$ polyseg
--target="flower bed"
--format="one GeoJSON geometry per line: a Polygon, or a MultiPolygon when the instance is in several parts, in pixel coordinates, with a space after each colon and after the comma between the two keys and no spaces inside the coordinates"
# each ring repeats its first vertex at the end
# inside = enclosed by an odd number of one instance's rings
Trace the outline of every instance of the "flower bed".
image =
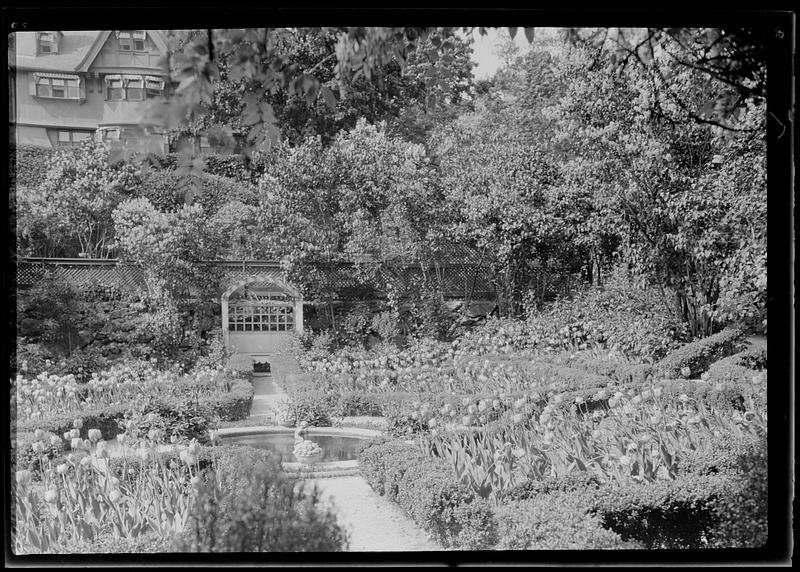
{"type": "MultiPolygon", "coordinates": [[[[15,512],[14,547],[16,554],[138,551],[148,548],[166,551],[210,551],[253,550],[255,546],[277,551],[340,550],[346,546],[346,536],[336,523],[333,514],[317,507],[318,496],[305,492],[280,471],[279,465],[268,453],[247,447],[204,447],[194,440],[178,451],[159,452],[156,436],[151,432],[144,438],[137,438],[137,433],[118,435],[134,447],[135,455],[112,458],[101,431],[90,428],[87,441],[77,436],[84,427],[82,420],[76,418],[71,452],[57,461],[40,457],[38,474],[26,469],[17,469],[14,502],[15,512]],[[244,520],[262,522],[262,526],[241,528],[244,520]]],[[[47,435],[37,428],[32,447],[38,450],[45,446],[47,435]]]]}

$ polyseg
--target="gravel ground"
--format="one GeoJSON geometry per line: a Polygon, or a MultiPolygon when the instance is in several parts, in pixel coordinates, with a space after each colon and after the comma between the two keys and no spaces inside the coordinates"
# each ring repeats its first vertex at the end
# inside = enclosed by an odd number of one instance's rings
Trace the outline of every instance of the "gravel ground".
{"type": "Polygon", "coordinates": [[[305,482],[310,485],[316,484],[322,495],[323,501],[330,504],[339,518],[340,523],[350,534],[350,544],[349,551],[358,552],[410,551],[442,551],[442,547],[428,537],[397,505],[375,493],[361,476],[342,477],[323,479],[309,479],[305,482]]]}

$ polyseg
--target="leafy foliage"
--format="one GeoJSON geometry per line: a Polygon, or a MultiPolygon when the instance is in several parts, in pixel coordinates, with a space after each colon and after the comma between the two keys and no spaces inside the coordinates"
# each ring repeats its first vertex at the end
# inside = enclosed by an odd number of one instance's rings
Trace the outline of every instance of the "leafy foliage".
{"type": "Polygon", "coordinates": [[[52,155],[45,165],[47,175],[40,185],[33,187],[20,187],[17,194],[17,231],[20,241],[20,250],[30,255],[39,254],[76,256],[80,251],[93,258],[108,257],[113,241],[112,210],[130,194],[140,180],[135,166],[124,163],[111,164],[108,150],[104,145],[88,140],[76,149],[58,152],[52,155]]]}

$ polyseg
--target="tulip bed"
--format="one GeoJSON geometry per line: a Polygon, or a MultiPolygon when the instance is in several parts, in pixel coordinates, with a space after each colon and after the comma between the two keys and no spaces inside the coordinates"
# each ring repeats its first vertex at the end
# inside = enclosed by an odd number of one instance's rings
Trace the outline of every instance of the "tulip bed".
{"type": "Polygon", "coordinates": [[[398,447],[376,446],[361,454],[362,471],[378,493],[388,495],[445,545],[464,549],[635,548],[684,548],[756,546],[765,539],[767,410],[766,412],[766,351],[743,350],[742,332],[733,329],[677,347],[659,359],[617,352],[608,338],[547,340],[544,345],[530,341],[530,327],[498,321],[455,341],[415,340],[408,348],[345,349],[330,353],[310,350],[299,354],[307,375],[296,377],[288,389],[289,397],[317,419],[344,414],[385,416],[398,447]],[[449,482],[462,492],[447,492],[447,498],[415,501],[414,491],[431,489],[423,474],[411,467],[434,461],[437,483],[449,482]],[[721,450],[721,442],[729,445],[724,470],[702,464],[721,450]],[[735,507],[744,493],[758,499],[740,515],[735,507]],[[732,522],[748,522],[746,533],[731,534],[732,522]],[[440,506],[445,513],[430,515],[421,506],[440,506]]]}
{"type": "Polygon", "coordinates": [[[78,383],[73,376],[50,374],[27,375],[24,362],[20,374],[10,381],[17,399],[12,405],[18,415],[11,446],[16,475],[12,514],[15,554],[48,553],[210,551],[251,550],[254,546],[264,550],[340,550],[346,546],[346,537],[331,514],[317,507],[316,495],[299,490],[282,473],[278,462],[265,452],[245,447],[215,446],[214,426],[221,421],[236,421],[248,416],[254,395],[251,383],[230,369],[200,366],[186,373],[178,366],[158,370],[151,362],[136,362],[92,374],[87,383],[78,383]],[[235,532],[241,520],[256,522],[266,518],[262,537],[235,532]],[[221,527],[210,539],[203,536],[209,521],[221,527]],[[277,528],[270,523],[269,511],[282,514],[281,524],[277,528]],[[212,499],[219,514],[207,515],[207,499],[212,499]],[[296,539],[313,536],[316,542],[303,544],[296,539]]]}
{"type": "MultiPolygon", "coordinates": [[[[340,550],[346,547],[347,538],[330,511],[317,508],[317,494],[297,488],[292,480],[281,473],[278,463],[268,453],[247,447],[204,447],[196,440],[164,452],[159,446],[159,431],[129,422],[115,440],[131,448],[134,455],[111,457],[111,446],[97,429],[88,429],[88,440],[80,437],[84,422],[79,417],[63,438],[69,441],[70,453],[56,461],[40,456],[38,475],[27,469],[16,470],[16,483],[12,513],[14,550],[16,554],[111,552],[226,551],[261,549],[283,551],[340,550]],[[242,532],[244,522],[260,524],[242,532]],[[314,543],[303,542],[308,535],[316,538],[314,543]],[[282,520],[276,526],[275,515],[280,513],[282,520]]],[[[40,453],[48,445],[58,445],[62,438],[36,429],[32,448],[40,453]]]]}

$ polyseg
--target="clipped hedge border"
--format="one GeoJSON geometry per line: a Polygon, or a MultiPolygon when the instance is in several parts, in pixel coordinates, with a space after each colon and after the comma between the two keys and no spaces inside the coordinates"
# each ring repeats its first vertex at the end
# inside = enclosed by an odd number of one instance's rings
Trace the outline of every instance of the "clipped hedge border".
{"type": "Polygon", "coordinates": [[[201,408],[206,408],[219,416],[221,421],[240,421],[246,419],[249,415],[251,410],[254,397],[254,389],[252,384],[248,380],[236,379],[231,382],[231,390],[227,392],[216,392],[199,396],[198,402],[201,408]]]}
{"type": "Polygon", "coordinates": [[[100,429],[104,439],[112,439],[122,432],[118,425],[118,421],[124,418],[126,411],[131,407],[127,405],[115,405],[107,407],[63,414],[58,414],[42,419],[26,419],[17,421],[17,430],[19,434],[28,432],[32,433],[37,429],[53,433],[59,436],[73,428],[73,421],[77,418],[84,420],[80,431],[82,439],[88,439],[88,430],[93,429],[100,429]]]}
{"type": "Polygon", "coordinates": [[[387,441],[364,448],[359,455],[359,466],[364,477],[376,492],[398,503],[415,522],[445,547],[461,549],[487,549],[497,543],[497,525],[491,507],[465,484],[458,482],[453,468],[445,461],[427,457],[415,447],[399,441],[387,441]]]}
{"type": "Polygon", "coordinates": [[[671,353],[656,364],[655,369],[660,376],[667,378],[696,377],[707,371],[713,363],[738,352],[744,349],[743,339],[745,334],[744,330],[740,328],[726,328],[725,330],[713,335],[687,344],[671,353]],[[685,368],[689,368],[688,376],[681,371],[685,368]]]}
{"type": "Polygon", "coordinates": [[[610,483],[597,489],[591,497],[587,497],[590,513],[597,516],[605,527],[617,533],[624,541],[633,540],[648,549],[673,549],[702,548],[715,524],[712,504],[716,498],[725,493],[725,477],[689,475],[670,481],[610,483]]]}
{"type": "Polygon", "coordinates": [[[551,358],[545,355],[540,359],[550,360],[554,363],[562,362],[567,367],[578,369],[603,377],[612,379],[620,383],[643,383],[653,376],[653,366],[648,364],[639,364],[624,362],[605,361],[581,354],[571,354],[565,357],[561,356],[551,358]]]}
{"type": "Polygon", "coordinates": [[[603,527],[603,521],[598,516],[588,513],[581,499],[564,493],[554,493],[541,495],[495,507],[496,520],[498,527],[497,535],[499,539],[495,549],[502,550],[547,550],[630,549],[642,548],[636,541],[625,541],[618,533],[603,527]]]}

